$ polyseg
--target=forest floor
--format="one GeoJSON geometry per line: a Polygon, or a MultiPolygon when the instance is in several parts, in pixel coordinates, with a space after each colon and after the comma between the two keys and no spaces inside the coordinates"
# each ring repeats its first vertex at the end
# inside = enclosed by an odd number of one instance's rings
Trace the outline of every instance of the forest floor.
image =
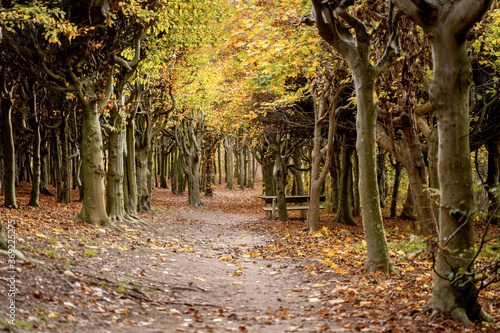
{"type": "MultiPolygon", "coordinates": [[[[29,185],[24,183],[18,190],[20,210],[1,209],[5,228],[10,220],[15,222],[17,248],[30,258],[43,261],[44,266],[16,260],[15,280],[9,280],[6,257],[0,258],[0,331],[17,332],[262,332],[500,332],[500,285],[493,285],[480,294],[480,302],[496,321],[493,325],[480,324],[468,329],[450,317],[441,315],[431,320],[421,309],[429,299],[433,277],[431,264],[423,251],[423,241],[411,234],[412,222],[398,219],[385,219],[385,225],[395,271],[392,275],[368,274],[363,270],[365,251],[361,221],[357,219],[358,226],[348,227],[334,222],[334,215],[322,211],[320,232],[313,234],[303,231],[304,221],[294,214],[289,222],[267,220],[261,208],[260,187],[230,192],[218,185],[212,198],[204,197],[205,208],[194,208],[187,205],[185,196],[176,196],[166,189],[155,189],[153,196],[153,212],[141,215],[146,225],[119,224],[114,230],[96,228],[72,221],[82,205],[78,202],[67,205],[56,204],[54,197],[42,196],[40,208],[28,207],[29,185]],[[15,284],[15,325],[9,325],[7,297],[11,281],[15,284]]],[[[499,231],[496,225],[491,231],[498,237],[499,231]]]]}

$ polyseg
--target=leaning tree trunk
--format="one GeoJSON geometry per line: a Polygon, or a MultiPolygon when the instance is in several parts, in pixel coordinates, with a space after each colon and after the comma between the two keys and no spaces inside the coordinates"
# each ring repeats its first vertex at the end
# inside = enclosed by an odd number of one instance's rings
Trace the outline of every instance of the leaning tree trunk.
{"type": "Polygon", "coordinates": [[[83,202],[82,208],[77,220],[85,221],[97,226],[106,226],[110,225],[110,220],[106,213],[105,200],[105,190],[104,179],[105,175],[102,136],[100,122],[100,115],[96,102],[89,107],[84,108],[82,120],[82,166],[83,202]]]}
{"type": "Polygon", "coordinates": [[[15,154],[14,135],[12,121],[12,109],[14,101],[11,90],[8,97],[2,96],[1,102],[2,118],[3,125],[4,153],[5,180],[4,183],[4,207],[17,208],[16,193],[16,161],[15,154]]]}

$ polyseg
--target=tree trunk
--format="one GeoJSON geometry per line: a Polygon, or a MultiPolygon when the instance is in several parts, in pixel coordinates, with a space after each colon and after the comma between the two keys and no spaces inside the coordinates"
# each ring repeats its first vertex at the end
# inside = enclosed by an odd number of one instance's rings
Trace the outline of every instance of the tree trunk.
{"type": "Polygon", "coordinates": [[[12,109],[14,101],[12,95],[12,91],[10,91],[10,96],[2,96],[1,102],[3,129],[4,159],[5,172],[4,193],[4,207],[17,208],[16,193],[16,160],[14,140],[14,135],[12,123],[12,109]]]}
{"type": "Polygon", "coordinates": [[[82,166],[83,202],[82,209],[76,220],[85,221],[97,226],[110,226],[110,220],[106,213],[105,200],[105,189],[104,182],[105,172],[103,160],[103,148],[101,128],[99,118],[100,115],[96,103],[92,103],[92,109],[83,109],[82,126],[82,166]]]}
{"type": "Polygon", "coordinates": [[[227,187],[230,191],[234,191],[234,153],[233,155],[234,138],[227,135],[225,135],[224,138],[224,147],[226,154],[226,161],[227,165],[226,169],[227,187]]]}
{"type": "Polygon", "coordinates": [[[353,213],[352,213],[354,217],[359,217],[361,214],[360,198],[359,187],[359,166],[358,159],[356,151],[353,155],[354,164],[353,165],[353,213]]]}
{"type": "Polygon", "coordinates": [[[340,89],[332,99],[327,89],[323,88],[321,92],[313,90],[313,97],[316,102],[314,105],[314,115],[313,150],[311,158],[310,193],[310,199],[308,213],[307,225],[310,232],[314,232],[319,230],[320,200],[321,190],[324,184],[329,171],[332,159],[334,146],[334,136],[336,129],[336,123],[335,110],[338,102],[337,98],[341,93],[340,89]],[[320,166],[322,157],[322,124],[328,117],[328,135],[326,145],[326,159],[322,170],[320,166]]]}
{"type": "Polygon", "coordinates": [[[417,215],[417,231],[426,236],[432,236],[436,237],[439,229],[434,214],[434,204],[427,183],[428,178],[420,144],[419,136],[415,127],[413,121],[408,121],[409,125],[403,126],[403,138],[409,149],[409,163],[406,164],[407,173],[414,205],[417,215]]]}
{"type": "Polygon", "coordinates": [[[219,180],[219,184],[222,184],[222,174],[223,172],[221,162],[221,146],[220,141],[217,145],[217,150],[218,158],[217,162],[218,164],[219,180]]]}
{"type": "Polygon", "coordinates": [[[122,222],[128,220],[129,218],[125,210],[124,183],[125,163],[124,151],[125,149],[125,132],[121,129],[122,119],[116,106],[115,106],[111,112],[111,121],[117,129],[109,132],[108,141],[109,148],[108,151],[108,167],[106,189],[106,208],[109,218],[115,222],[122,222]]]}
{"type": "Polygon", "coordinates": [[[137,209],[138,211],[147,212],[151,210],[150,193],[151,192],[150,181],[151,178],[149,166],[149,151],[148,147],[143,147],[136,150],[136,169],[137,174],[136,176],[137,182],[138,202],[137,209]]]}
{"type": "Polygon", "coordinates": [[[367,246],[367,252],[366,267],[368,271],[375,271],[380,270],[387,273],[393,269],[390,260],[380,206],[380,200],[377,180],[376,163],[375,130],[378,109],[374,100],[374,84],[375,78],[371,70],[363,67],[361,62],[355,62],[351,67],[353,70],[353,76],[355,84],[357,101],[357,112],[356,125],[357,133],[356,148],[358,155],[360,169],[359,186],[362,218],[367,246]]]}
{"type": "Polygon", "coordinates": [[[472,0],[433,2],[431,7],[427,1],[396,0],[396,4],[420,26],[429,38],[432,53],[433,67],[433,76],[429,96],[437,116],[438,138],[438,173],[441,197],[439,215],[439,240],[435,270],[436,274],[431,298],[427,307],[433,310],[433,315],[440,313],[449,313],[468,326],[473,326],[472,320],[480,319],[491,321],[477,301],[478,291],[475,284],[451,277],[450,272],[468,271],[474,263],[470,261],[474,254],[474,237],[472,171],[470,159],[469,132],[470,85],[472,78],[472,72],[467,53],[467,33],[482,17],[488,10],[493,0],[472,0]]]}
{"type": "Polygon", "coordinates": [[[392,218],[396,218],[397,214],[397,209],[399,190],[401,179],[401,174],[403,167],[401,163],[397,161],[394,165],[395,172],[393,188],[392,195],[390,213],[390,217],[392,218]]]}
{"type": "Polygon", "coordinates": [[[275,161],[271,155],[264,155],[260,162],[262,166],[263,184],[263,192],[265,196],[276,196],[276,181],[273,174],[273,168],[275,164],[275,161]]]}
{"type": "Polygon", "coordinates": [[[411,186],[412,185],[408,184],[407,194],[405,202],[403,205],[403,209],[399,217],[403,219],[416,220],[416,216],[414,208],[414,202],[412,193],[411,186]]]}
{"type": "Polygon", "coordinates": [[[126,154],[124,157],[124,165],[125,169],[124,176],[124,200],[125,212],[132,217],[137,217],[138,201],[137,177],[136,164],[135,141],[135,119],[129,119],[126,126],[125,140],[126,144],[126,154]]]}
{"type": "Polygon", "coordinates": [[[185,173],[187,179],[188,185],[188,200],[191,205],[198,207],[203,207],[204,205],[201,200],[200,189],[200,158],[199,154],[196,154],[192,157],[188,157],[189,161],[187,166],[189,171],[185,173]]]}
{"type": "MultiPolygon", "coordinates": [[[[295,149],[293,156],[292,154],[293,164],[296,167],[291,167],[290,170],[294,178],[294,185],[295,191],[294,195],[305,195],[305,191],[304,182],[302,176],[302,171],[300,171],[302,162],[301,159],[301,150],[302,146],[295,149]]],[[[300,210],[300,218],[305,219],[307,214],[306,210],[300,210]]]]}
{"type": "Polygon", "coordinates": [[[33,154],[33,175],[32,186],[30,196],[29,206],[33,206],[38,207],[39,205],[40,186],[41,180],[41,131],[38,114],[37,113],[37,105],[36,94],[35,89],[32,90],[33,96],[29,103],[31,113],[35,116],[35,127],[33,131],[33,142],[32,146],[33,154]]]}
{"type": "Polygon", "coordinates": [[[179,169],[177,164],[178,156],[178,148],[176,145],[173,150],[170,156],[171,166],[171,187],[172,193],[177,194],[178,190],[178,179],[179,169]]]}
{"type": "MultiPolygon", "coordinates": [[[[433,55],[434,73],[431,88],[430,97],[436,111],[439,137],[438,170],[441,198],[439,221],[440,221],[440,248],[437,255],[436,274],[432,296],[429,302],[431,308],[443,313],[450,313],[464,322],[468,325],[473,325],[467,318],[472,320],[480,319],[480,307],[477,302],[477,290],[475,285],[470,283],[466,285],[467,289],[459,293],[456,292],[457,286],[452,285],[449,280],[439,276],[447,276],[450,269],[454,270],[469,267],[469,260],[474,254],[474,222],[471,213],[474,207],[469,142],[469,90],[472,74],[467,54],[465,38],[458,40],[447,34],[441,33],[433,36],[430,42],[433,55]],[[454,251],[451,257],[449,251],[454,251]],[[460,317],[465,314],[465,318],[460,317]]],[[[441,31],[449,31],[444,26],[441,31]]]]}
{"type": "Polygon", "coordinates": [[[386,151],[382,151],[377,154],[377,177],[380,199],[380,205],[382,208],[386,208],[387,206],[385,198],[386,198],[386,165],[385,167],[386,159],[386,151]]]}
{"type": "Polygon", "coordinates": [[[492,219],[493,224],[500,224],[500,210],[498,206],[500,205],[500,201],[497,192],[497,195],[491,191],[494,187],[499,187],[500,175],[500,142],[499,138],[495,138],[490,140],[486,143],[486,147],[488,154],[488,166],[487,177],[485,183],[485,188],[488,192],[489,205],[488,208],[488,219],[492,219]]]}
{"type": "Polygon", "coordinates": [[[160,187],[163,188],[168,189],[168,181],[167,183],[168,175],[168,164],[169,154],[167,151],[167,146],[165,143],[161,145],[160,154],[160,187]]]}
{"type": "Polygon", "coordinates": [[[338,213],[339,203],[339,186],[340,180],[339,182],[340,174],[340,160],[339,158],[340,152],[338,148],[338,144],[334,143],[333,152],[332,162],[330,167],[331,189],[331,200],[332,204],[331,213],[338,213]]]}
{"type": "Polygon", "coordinates": [[[352,173],[352,167],[351,156],[353,151],[352,148],[348,147],[348,143],[346,143],[346,135],[344,134],[344,138],[341,149],[341,174],[340,179],[339,202],[338,209],[336,219],[337,222],[348,225],[356,225],[352,216],[352,205],[349,199],[349,178],[352,173]]]}
{"type": "MultiPolygon", "coordinates": [[[[276,180],[276,190],[277,200],[278,216],[279,220],[284,221],[288,221],[288,212],[286,206],[286,186],[287,178],[286,165],[287,161],[284,161],[281,155],[281,152],[278,148],[278,152],[276,154],[276,164],[275,169],[274,176],[276,180]]],[[[279,146],[280,140],[276,140],[276,141],[279,146]]]]}
{"type": "Polygon", "coordinates": [[[63,115],[63,120],[61,128],[60,126],[61,146],[61,151],[60,149],[61,157],[61,163],[60,174],[61,180],[60,191],[58,194],[58,202],[65,204],[71,203],[71,164],[69,146],[69,136],[68,117],[63,115]]]}

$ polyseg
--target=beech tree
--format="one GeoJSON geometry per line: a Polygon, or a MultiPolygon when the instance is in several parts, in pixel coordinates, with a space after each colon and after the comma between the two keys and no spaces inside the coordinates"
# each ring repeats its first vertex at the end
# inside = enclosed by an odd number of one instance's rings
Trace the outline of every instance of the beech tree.
{"type": "Polygon", "coordinates": [[[331,3],[318,0],[311,0],[313,7],[313,17],[303,17],[302,21],[307,24],[315,24],[321,37],[339,53],[346,61],[351,71],[355,86],[357,107],[357,118],[356,122],[357,136],[356,146],[358,155],[360,172],[359,182],[362,217],[367,245],[367,254],[366,267],[368,271],[380,270],[387,273],[393,269],[390,262],[381,213],[376,169],[375,128],[378,111],[374,98],[374,84],[381,71],[385,69],[399,50],[399,45],[391,10],[383,9],[390,13],[387,22],[387,27],[390,37],[385,51],[375,66],[371,62],[371,37],[366,26],[348,11],[352,1],[344,1],[331,3]],[[353,36],[351,29],[355,32],[353,36]]]}
{"type": "Polygon", "coordinates": [[[493,0],[432,1],[428,0],[394,0],[398,7],[421,27],[429,38],[429,42],[432,50],[433,74],[430,90],[430,99],[437,116],[439,142],[438,157],[438,170],[441,199],[439,215],[439,242],[437,252],[436,274],[432,296],[427,307],[433,311],[432,316],[447,312],[468,326],[472,325],[472,320],[491,320],[478,303],[478,291],[474,282],[464,278],[459,272],[470,268],[469,261],[474,255],[474,239],[472,171],[470,159],[469,134],[469,102],[472,73],[467,52],[467,33],[483,17],[493,0]]]}

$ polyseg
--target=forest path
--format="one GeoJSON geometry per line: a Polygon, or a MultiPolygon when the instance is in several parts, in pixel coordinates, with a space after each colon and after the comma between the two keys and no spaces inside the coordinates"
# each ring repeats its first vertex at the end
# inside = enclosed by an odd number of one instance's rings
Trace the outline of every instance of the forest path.
{"type": "MultiPolygon", "coordinates": [[[[12,221],[16,227],[16,247],[29,257],[46,262],[46,267],[39,267],[17,260],[15,264],[15,326],[7,326],[8,296],[11,284],[7,258],[0,256],[0,331],[13,332],[123,333],[218,332],[427,332],[500,332],[499,289],[497,284],[481,295],[481,303],[496,319],[495,325],[479,324],[469,330],[464,330],[460,323],[447,316],[439,316],[429,322],[429,314],[420,311],[430,297],[432,282],[432,265],[420,251],[424,242],[413,238],[410,221],[386,219],[386,230],[396,274],[387,275],[363,272],[365,257],[361,221],[357,220],[358,226],[345,226],[334,222],[331,214],[322,211],[321,232],[311,233],[303,231],[304,223],[295,211],[290,222],[266,220],[259,197],[262,188],[228,191],[221,184],[216,187],[213,197],[202,197],[207,207],[195,208],[186,203],[186,196],[175,196],[170,190],[154,188],[151,213],[140,213],[145,225],[117,223],[116,230],[97,228],[73,220],[82,207],[78,201],[69,205],[56,204],[53,197],[41,196],[41,208],[28,207],[30,184],[24,184],[18,189],[20,209],[14,210],[1,208],[2,222],[12,221]]],[[[500,235],[500,229],[493,225],[494,235],[500,235]]]]}
{"type": "MultiPolygon", "coordinates": [[[[324,298],[315,286],[319,277],[310,279],[305,258],[265,258],[267,244],[282,236],[273,233],[265,226],[277,223],[265,219],[256,191],[223,192],[213,198],[205,198],[207,208],[194,208],[185,203],[185,198],[172,195],[168,190],[156,190],[153,201],[153,213],[142,215],[148,226],[118,225],[116,231],[93,228],[56,217],[53,224],[39,226],[19,235],[21,248],[29,256],[44,260],[51,268],[40,268],[19,261],[16,282],[18,290],[16,316],[18,323],[11,332],[142,332],[147,333],[174,332],[338,332],[345,330],[326,315],[328,308],[319,298],[324,298]]],[[[26,222],[21,216],[28,211],[12,211],[14,220],[26,222]]],[[[6,278],[0,279],[0,292],[5,295],[8,287],[6,278]]],[[[4,323],[0,322],[0,329],[9,329],[4,323]]],[[[3,298],[0,307],[5,307],[3,298]]]]}

